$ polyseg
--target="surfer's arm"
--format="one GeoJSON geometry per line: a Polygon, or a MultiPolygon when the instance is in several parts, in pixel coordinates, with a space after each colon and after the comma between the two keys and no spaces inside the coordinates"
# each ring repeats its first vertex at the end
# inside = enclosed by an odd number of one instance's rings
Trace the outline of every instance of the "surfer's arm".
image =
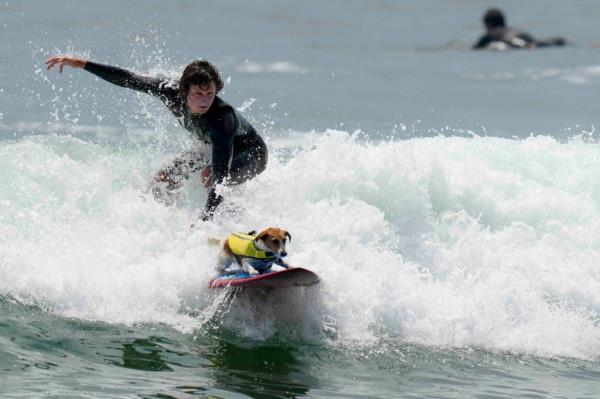
{"type": "Polygon", "coordinates": [[[154,95],[155,96],[170,97],[178,91],[174,86],[173,82],[167,79],[147,76],[142,76],[118,67],[87,61],[84,67],[85,70],[109,82],[119,86],[154,95]]]}
{"type": "Polygon", "coordinates": [[[94,74],[102,79],[119,86],[132,89],[154,95],[160,97],[164,102],[173,101],[179,96],[177,83],[168,79],[143,76],[138,75],[124,69],[118,67],[100,64],[90,61],[80,57],[59,55],[51,57],[45,61],[48,71],[55,66],[59,66],[59,72],[62,73],[65,66],[82,69],[94,74]]]}
{"type": "Polygon", "coordinates": [[[87,62],[87,60],[83,58],[74,56],[64,56],[60,55],[51,57],[45,61],[46,66],[48,71],[55,66],[58,65],[59,69],[59,73],[63,73],[64,66],[69,66],[73,68],[84,69],[87,62]]]}
{"type": "Polygon", "coordinates": [[[209,192],[205,207],[205,218],[210,218],[218,205],[222,202],[223,198],[216,193],[216,186],[223,183],[228,176],[232,156],[235,133],[237,129],[238,121],[233,110],[223,114],[215,124],[210,129],[209,133],[212,143],[212,186],[209,192]]]}

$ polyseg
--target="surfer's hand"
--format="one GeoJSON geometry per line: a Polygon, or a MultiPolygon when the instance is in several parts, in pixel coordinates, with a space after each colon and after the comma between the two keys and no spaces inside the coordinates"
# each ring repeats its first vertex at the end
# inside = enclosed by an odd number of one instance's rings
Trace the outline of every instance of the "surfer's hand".
{"type": "Polygon", "coordinates": [[[209,212],[203,211],[199,217],[199,220],[206,222],[211,220],[213,215],[209,212]]]}
{"type": "Polygon", "coordinates": [[[190,224],[190,228],[195,228],[199,223],[200,222],[206,222],[211,220],[212,218],[212,214],[208,213],[205,211],[203,211],[198,218],[199,219],[195,222],[193,222],[190,224]]]}
{"type": "Polygon", "coordinates": [[[49,70],[56,65],[60,66],[59,67],[59,73],[62,73],[65,65],[75,68],[83,68],[87,65],[87,60],[83,58],[79,57],[71,56],[53,56],[46,60],[45,63],[47,67],[47,70],[49,70]]]}
{"type": "Polygon", "coordinates": [[[212,185],[213,181],[212,176],[212,169],[210,165],[201,170],[201,180],[202,184],[205,189],[209,189],[212,185]]]}

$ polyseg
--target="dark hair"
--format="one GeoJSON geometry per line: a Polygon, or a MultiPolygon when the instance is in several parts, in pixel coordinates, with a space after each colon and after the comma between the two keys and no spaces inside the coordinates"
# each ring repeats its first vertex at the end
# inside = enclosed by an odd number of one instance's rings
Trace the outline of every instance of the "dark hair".
{"type": "Polygon", "coordinates": [[[224,85],[222,80],[216,67],[207,61],[205,60],[195,60],[186,66],[182,74],[180,81],[180,94],[186,96],[190,87],[193,85],[197,85],[201,87],[210,84],[211,80],[215,84],[217,93],[223,89],[224,85]]]}
{"type": "Polygon", "coordinates": [[[505,19],[503,13],[498,9],[489,9],[484,15],[483,19],[484,23],[487,27],[505,27],[505,19]]]}

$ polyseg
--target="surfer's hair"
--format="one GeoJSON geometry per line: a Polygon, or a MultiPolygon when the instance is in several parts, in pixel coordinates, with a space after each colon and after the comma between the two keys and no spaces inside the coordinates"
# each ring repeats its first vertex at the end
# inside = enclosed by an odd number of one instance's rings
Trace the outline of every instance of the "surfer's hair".
{"type": "Polygon", "coordinates": [[[484,15],[483,20],[484,24],[488,27],[494,28],[497,27],[505,27],[505,19],[503,13],[498,9],[492,8],[487,11],[484,15]]]}
{"type": "Polygon", "coordinates": [[[217,93],[224,88],[224,84],[216,67],[206,60],[195,60],[186,66],[182,74],[180,81],[180,94],[186,96],[191,86],[196,85],[203,87],[209,85],[211,81],[215,83],[217,93]]]}

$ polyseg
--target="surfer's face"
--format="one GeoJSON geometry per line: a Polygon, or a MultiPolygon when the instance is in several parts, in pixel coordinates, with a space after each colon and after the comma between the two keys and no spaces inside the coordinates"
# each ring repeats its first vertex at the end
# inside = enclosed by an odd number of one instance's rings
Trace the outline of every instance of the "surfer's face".
{"type": "Polygon", "coordinates": [[[191,85],[186,98],[186,103],[189,110],[194,114],[200,115],[204,114],[208,111],[212,104],[216,95],[216,88],[215,83],[211,81],[208,85],[201,86],[195,85],[191,85]]]}

